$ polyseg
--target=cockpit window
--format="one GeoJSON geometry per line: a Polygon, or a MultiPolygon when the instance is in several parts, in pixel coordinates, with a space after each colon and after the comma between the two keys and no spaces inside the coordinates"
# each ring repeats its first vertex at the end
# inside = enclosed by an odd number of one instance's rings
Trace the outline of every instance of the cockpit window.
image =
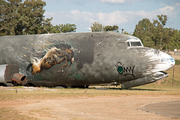
{"type": "Polygon", "coordinates": [[[142,46],[140,42],[139,41],[137,42],[131,42],[131,46],[142,46]]]}
{"type": "Polygon", "coordinates": [[[139,40],[140,41],[136,40],[128,40],[127,42],[126,40],[126,45],[128,48],[133,47],[144,47],[141,41],[139,40]]]}

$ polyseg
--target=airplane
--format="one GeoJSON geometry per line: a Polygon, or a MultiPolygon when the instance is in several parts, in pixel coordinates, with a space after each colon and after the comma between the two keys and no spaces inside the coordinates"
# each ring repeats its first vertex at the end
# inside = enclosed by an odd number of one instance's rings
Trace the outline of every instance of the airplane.
{"type": "Polygon", "coordinates": [[[169,55],[159,50],[143,46],[142,42],[139,38],[121,33],[109,32],[83,32],[81,33],[62,33],[50,34],[28,35],[6,36],[0,37],[0,85],[9,86],[23,85],[28,86],[41,86],[54,87],[58,86],[67,87],[75,87],[86,88],[91,85],[105,85],[109,84],[114,85],[121,85],[121,88],[129,88],[154,82],[162,79],[168,76],[168,73],[164,72],[175,65],[175,60],[169,55]]]}

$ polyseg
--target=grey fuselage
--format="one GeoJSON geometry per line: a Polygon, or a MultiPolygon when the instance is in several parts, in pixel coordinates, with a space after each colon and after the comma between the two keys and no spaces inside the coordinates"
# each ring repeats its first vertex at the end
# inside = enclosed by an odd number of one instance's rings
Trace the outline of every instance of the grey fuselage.
{"type": "Polygon", "coordinates": [[[126,44],[128,40],[134,40],[139,39],[135,37],[123,34],[111,32],[100,32],[96,33],[92,32],[86,33],[64,33],[56,34],[34,35],[10,36],[0,37],[0,64],[6,64],[15,65],[19,66],[19,73],[27,77],[28,83],[37,86],[79,86],[90,85],[116,83],[120,84],[126,82],[142,78],[147,76],[158,72],[167,70],[174,65],[174,59],[168,55],[160,51],[151,48],[147,48],[142,46],[138,47],[131,47],[126,44]],[[37,68],[34,66],[38,66],[37,68]]]}

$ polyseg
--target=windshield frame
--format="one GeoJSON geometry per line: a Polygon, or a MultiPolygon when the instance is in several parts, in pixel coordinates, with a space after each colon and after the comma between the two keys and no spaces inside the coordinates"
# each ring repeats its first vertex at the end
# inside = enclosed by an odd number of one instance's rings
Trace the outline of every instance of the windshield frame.
{"type": "Polygon", "coordinates": [[[140,39],[130,39],[126,41],[126,46],[129,48],[133,48],[136,47],[134,48],[140,47],[144,47],[140,39]],[[134,43],[138,43],[140,44],[136,46],[131,44],[134,42],[134,43]]]}

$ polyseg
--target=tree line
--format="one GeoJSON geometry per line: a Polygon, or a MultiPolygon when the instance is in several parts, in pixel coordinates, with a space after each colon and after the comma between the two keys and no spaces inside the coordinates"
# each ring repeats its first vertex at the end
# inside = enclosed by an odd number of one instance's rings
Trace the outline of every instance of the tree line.
{"type": "Polygon", "coordinates": [[[77,29],[75,24],[68,24],[70,23],[65,24],[61,24],[53,26],[50,21],[54,18],[49,18],[45,19],[44,15],[43,15],[45,11],[43,8],[46,6],[46,2],[45,2],[41,0],[25,0],[23,3],[22,0],[0,0],[0,35],[20,35],[37,34],[54,33],[71,32],[75,32],[76,28],[77,29]]]}
{"type": "Polygon", "coordinates": [[[103,26],[102,24],[95,21],[96,22],[92,23],[91,27],[91,31],[94,32],[108,31],[118,31],[119,29],[120,28],[116,25],[110,26],[111,25],[103,26]]]}
{"type": "Polygon", "coordinates": [[[180,30],[175,29],[171,28],[167,28],[165,27],[167,20],[167,16],[165,15],[157,15],[158,20],[153,20],[152,23],[149,19],[145,18],[144,19],[139,21],[135,28],[133,35],[141,39],[145,47],[151,47],[162,50],[169,50],[180,49],[180,30]]]}
{"type": "MultiPolygon", "coordinates": [[[[0,0],[0,36],[7,35],[19,35],[38,34],[57,33],[76,32],[77,28],[75,24],[71,24],[69,23],[65,24],[61,24],[53,26],[51,22],[53,18],[46,18],[45,20],[44,14],[45,10],[43,9],[46,5],[46,2],[45,2],[41,0],[25,0],[23,3],[22,0],[0,0]]],[[[145,18],[139,21],[135,28],[135,29],[132,35],[137,37],[141,39],[144,45],[144,46],[164,50],[168,50],[179,49],[180,47],[180,30],[165,27],[167,20],[167,16],[165,15],[157,15],[157,20],[150,21],[149,19],[145,18]]],[[[101,23],[95,22],[91,24],[91,31],[93,32],[108,31],[114,31],[119,32],[119,27],[116,25],[110,26],[112,25],[103,26],[101,23]]],[[[124,34],[130,34],[125,31],[124,30],[124,34]]]]}
{"type": "MultiPolygon", "coordinates": [[[[163,50],[169,50],[180,49],[180,30],[175,29],[171,28],[167,28],[165,27],[167,20],[167,15],[157,15],[158,20],[153,20],[152,23],[149,19],[145,18],[139,21],[135,28],[135,29],[132,35],[134,36],[138,37],[143,43],[145,47],[149,47],[158,49],[163,50]]],[[[118,26],[115,25],[111,26],[104,26],[101,24],[97,22],[94,22],[91,27],[91,31],[93,32],[106,31],[116,31],[119,29],[118,26]]],[[[128,34],[131,35],[127,32],[125,30],[124,34],[128,34]]]]}

